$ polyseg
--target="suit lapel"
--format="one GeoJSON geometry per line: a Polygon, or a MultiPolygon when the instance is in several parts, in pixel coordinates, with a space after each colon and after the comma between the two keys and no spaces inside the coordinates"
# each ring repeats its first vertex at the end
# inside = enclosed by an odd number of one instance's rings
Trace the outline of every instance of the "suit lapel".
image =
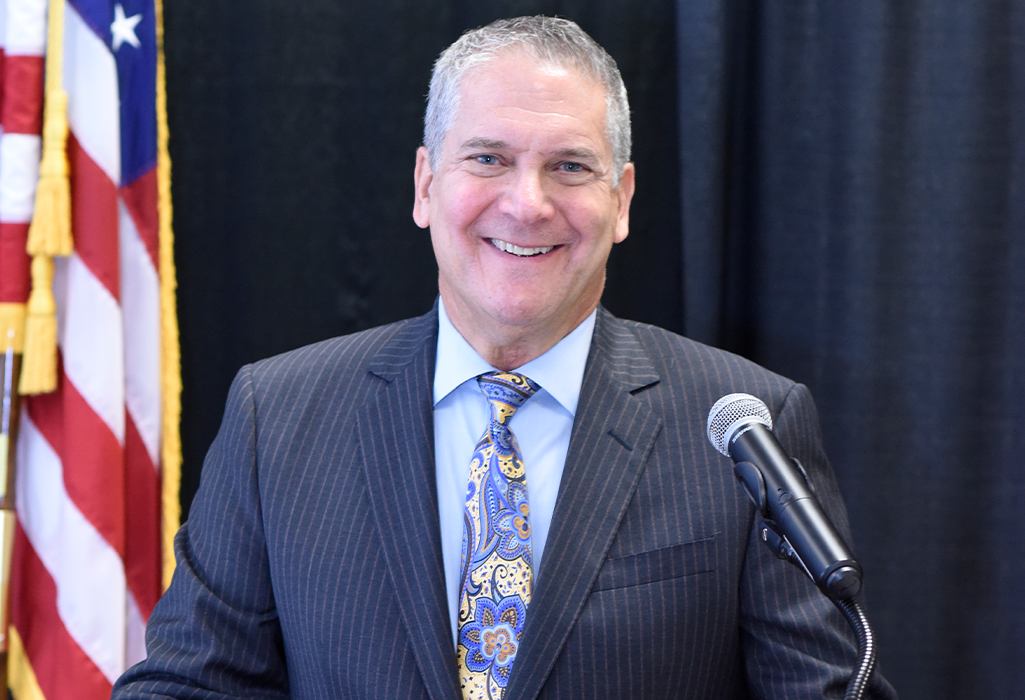
{"type": "Polygon", "coordinates": [[[583,607],[637,485],[661,425],[661,418],[632,393],[659,380],[644,349],[625,325],[600,308],[568,454],[538,584],[529,607],[523,641],[515,664],[505,700],[532,700],[537,697],[583,607]]]}
{"type": "Polygon", "coordinates": [[[371,507],[381,540],[381,546],[395,590],[395,595],[410,641],[410,645],[431,699],[450,700],[460,697],[449,621],[441,549],[434,462],[432,388],[437,330],[437,311],[408,322],[379,354],[369,370],[389,383],[360,411],[359,433],[371,507]]]}

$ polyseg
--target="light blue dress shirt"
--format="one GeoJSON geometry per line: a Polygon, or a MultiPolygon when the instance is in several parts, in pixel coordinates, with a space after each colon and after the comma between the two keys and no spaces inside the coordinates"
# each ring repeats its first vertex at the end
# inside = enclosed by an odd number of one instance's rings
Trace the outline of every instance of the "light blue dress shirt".
{"type": "MultiPolygon", "coordinates": [[[[444,570],[454,645],[456,641],[460,583],[459,579],[464,507],[469,475],[469,462],[490,418],[488,404],[476,381],[476,376],[496,369],[478,355],[454,327],[439,298],[439,327],[433,395],[436,473],[444,570]]],[[[597,312],[593,312],[579,326],[543,355],[515,370],[542,386],[513,416],[510,426],[523,454],[528,492],[535,587],[542,571],[541,564],[566,457],[597,312]]]]}

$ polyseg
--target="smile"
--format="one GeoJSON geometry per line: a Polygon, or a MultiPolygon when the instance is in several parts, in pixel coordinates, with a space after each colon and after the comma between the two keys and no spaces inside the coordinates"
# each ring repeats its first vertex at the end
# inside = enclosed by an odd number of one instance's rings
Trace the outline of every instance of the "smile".
{"type": "Polygon", "coordinates": [[[498,249],[515,255],[521,257],[527,257],[539,255],[547,253],[554,249],[555,246],[524,248],[506,242],[498,239],[493,238],[489,241],[498,249]]]}

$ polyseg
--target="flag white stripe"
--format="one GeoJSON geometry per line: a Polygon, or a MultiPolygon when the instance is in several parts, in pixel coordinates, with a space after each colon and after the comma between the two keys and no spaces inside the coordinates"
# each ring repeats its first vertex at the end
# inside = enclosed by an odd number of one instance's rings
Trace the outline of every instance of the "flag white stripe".
{"type": "Polygon", "coordinates": [[[58,306],[59,340],[63,354],[65,374],[90,407],[110,429],[123,447],[125,430],[123,334],[122,313],[117,301],[84,264],[77,254],[73,253],[69,258],[55,260],[54,292],[58,306]]]}
{"type": "Polygon", "coordinates": [[[118,80],[115,60],[104,42],[96,36],[71,5],[66,3],[65,20],[63,78],[68,97],[68,119],[70,127],[83,149],[110,179],[116,185],[120,186],[120,125],[118,80]]]}
{"type": "Polygon", "coordinates": [[[8,12],[7,5],[7,0],[0,0],[0,51],[5,51],[7,40],[7,25],[8,27],[7,16],[8,12]]]}
{"type": "Polygon", "coordinates": [[[123,202],[119,198],[121,283],[121,304],[124,318],[133,320],[125,325],[125,344],[126,404],[154,465],[159,464],[160,434],[160,330],[159,315],[153,311],[160,308],[158,273],[140,237],[134,222],[123,202]]]}
{"type": "Polygon", "coordinates": [[[121,559],[70,499],[63,482],[63,467],[59,458],[26,413],[22,415],[17,460],[22,465],[16,487],[16,504],[21,524],[30,543],[56,584],[58,613],[69,634],[108,679],[112,683],[125,668],[125,626],[127,611],[125,575],[121,559]]]}
{"type": "Polygon", "coordinates": [[[4,45],[7,55],[23,55],[42,56],[45,48],[46,32],[46,0],[6,0],[5,26],[0,29],[4,37],[4,45]]]}
{"type": "Polygon", "coordinates": [[[23,134],[5,134],[0,135],[0,221],[7,223],[30,223],[33,214],[36,186],[39,175],[39,166],[41,151],[41,141],[39,136],[23,134]]]}
{"type": "Polygon", "coordinates": [[[125,656],[124,665],[125,669],[141,661],[146,658],[145,635],[145,621],[132,594],[128,591],[127,598],[127,610],[125,656]]]}

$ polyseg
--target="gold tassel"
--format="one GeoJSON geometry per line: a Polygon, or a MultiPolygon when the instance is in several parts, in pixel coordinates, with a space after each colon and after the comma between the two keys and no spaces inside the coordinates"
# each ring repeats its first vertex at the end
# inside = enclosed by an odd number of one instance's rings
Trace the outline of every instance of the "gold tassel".
{"type": "Polygon", "coordinates": [[[33,287],[28,304],[28,312],[25,325],[25,344],[19,392],[24,395],[49,393],[57,388],[57,331],[56,308],[52,290],[54,267],[52,259],[45,255],[38,255],[33,258],[31,270],[33,287]]]}
{"type": "Polygon", "coordinates": [[[72,251],[69,167],[66,151],[68,128],[66,113],[67,105],[67,94],[60,88],[47,91],[43,135],[43,149],[34,212],[28,235],[27,250],[31,255],[68,256],[72,251]]]}
{"type": "Polygon", "coordinates": [[[42,157],[34,211],[26,248],[32,257],[32,290],[28,304],[23,362],[19,390],[23,394],[39,394],[54,391],[57,383],[57,325],[52,287],[53,273],[53,255],[71,255],[72,249],[69,168],[66,149],[68,131],[67,114],[67,96],[62,87],[64,16],[64,0],[50,0],[48,10],[47,46],[42,157]]]}

